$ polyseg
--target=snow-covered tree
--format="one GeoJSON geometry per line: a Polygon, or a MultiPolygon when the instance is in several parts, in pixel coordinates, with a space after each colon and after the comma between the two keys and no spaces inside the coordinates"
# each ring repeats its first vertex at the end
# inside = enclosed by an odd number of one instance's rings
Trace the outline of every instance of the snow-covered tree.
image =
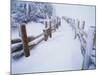
{"type": "Polygon", "coordinates": [[[52,14],[53,8],[51,4],[38,2],[34,2],[22,1],[12,0],[11,3],[11,22],[14,27],[14,24],[19,23],[19,24],[24,22],[27,23],[31,21],[33,21],[38,22],[40,18],[41,19],[44,19],[47,14],[48,17],[52,16],[52,14]]]}

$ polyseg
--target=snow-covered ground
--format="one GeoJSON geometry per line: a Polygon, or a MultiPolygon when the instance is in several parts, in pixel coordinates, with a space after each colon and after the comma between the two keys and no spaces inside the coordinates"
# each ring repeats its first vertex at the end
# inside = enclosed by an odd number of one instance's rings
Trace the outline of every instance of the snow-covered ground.
{"type": "MultiPolygon", "coordinates": [[[[23,56],[20,60],[14,61],[12,59],[12,72],[13,74],[20,73],[41,72],[56,71],[73,70],[78,70],[82,69],[83,56],[82,56],[80,48],[80,41],[79,43],[78,39],[74,40],[74,32],[73,32],[71,27],[68,25],[66,21],[62,20],[61,22],[61,26],[59,28],[56,32],[52,34],[52,38],[49,38],[47,42],[43,41],[41,43],[31,50],[31,53],[29,57],[28,58],[24,57],[23,56]]],[[[92,8],[84,8],[83,6],[80,10],[78,6],[78,10],[76,5],[76,10],[69,5],[70,6],[60,5],[54,5],[56,11],[56,15],[61,17],[62,16],[76,17],[77,18],[82,20],[85,19],[87,27],[91,24],[95,25],[95,19],[94,21],[95,16],[94,15],[94,10],[93,12],[92,8]],[[86,11],[86,9],[88,13],[82,13],[86,11]]],[[[31,35],[35,36],[39,34],[43,31],[44,25],[43,25],[39,23],[34,23],[32,22],[27,25],[27,31],[28,35],[31,35]]]]}
{"type": "Polygon", "coordinates": [[[46,42],[44,41],[40,43],[36,48],[31,51],[31,53],[30,57],[26,58],[27,57],[24,57],[17,61],[13,61],[12,66],[12,72],[15,73],[22,73],[37,72],[55,71],[70,70],[80,70],[82,66],[82,57],[80,47],[80,43],[77,41],[73,39],[73,32],[69,26],[65,21],[62,21],[62,24],[60,28],[59,26],[59,28],[54,34],[53,32],[53,37],[51,38],[46,42]]]}

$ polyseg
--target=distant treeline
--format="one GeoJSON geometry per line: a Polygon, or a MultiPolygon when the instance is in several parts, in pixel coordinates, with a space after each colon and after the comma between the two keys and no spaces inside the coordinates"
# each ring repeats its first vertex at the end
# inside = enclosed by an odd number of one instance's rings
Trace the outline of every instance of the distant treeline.
{"type": "Polygon", "coordinates": [[[53,8],[51,4],[38,2],[27,1],[23,1],[11,0],[11,25],[13,26],[17,26],[17,24],[24,22],[26,23],[31,21],[38,22],[39,22],[39,19],[45,19],[47,15],[48,17],[52,16],[53,12],[53,8]]]}

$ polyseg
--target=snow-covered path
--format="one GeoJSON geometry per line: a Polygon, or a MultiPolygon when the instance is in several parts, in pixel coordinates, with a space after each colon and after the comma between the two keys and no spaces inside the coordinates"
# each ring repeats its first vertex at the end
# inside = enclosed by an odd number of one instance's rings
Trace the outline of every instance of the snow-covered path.
{"type": "Polygon", "coordinates": [[[54,71],[71,70],[77,70],[81,69],[82,65],[82,58],[83,60],[81,53],[80,46],[80,42],[79,44],[78,40],[74,40],[73,38],[73,34],[74,34],[71,28],[71,26],[70,28],[68,24],[67,26],[67,23],[63,20],[62,19],[62,23],[58,30],[54,33],[53,32],[53,37],[51,38],[46,42],[44,41],[42,42],[37,46],[33,49],[31,50],[31,54],[29,58],[24,57],[17,61],[13,61],[12,66],[12,73],[22,73],[37,72],[41,72],[54,71]]]}

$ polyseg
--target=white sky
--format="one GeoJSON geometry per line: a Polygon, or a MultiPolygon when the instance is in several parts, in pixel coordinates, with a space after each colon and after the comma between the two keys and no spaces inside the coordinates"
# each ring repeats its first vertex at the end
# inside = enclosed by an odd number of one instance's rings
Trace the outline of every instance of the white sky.
{"type": "Polygon", "coordinates": [[[88,6],[78,5],[74,5],[60,4],[52,4],[56,6],[53,7],[56,7],[57,16],[58,15],[64,16],[62,15],[70,17],[77,18],[80,20],[85,20],[87,25],[90,25],[88,26],[93,25],[94,27],[95,23],[95,6],[88,6]],[[61,11],[62,11],[62,12],[61,13],[61,11]]]}

